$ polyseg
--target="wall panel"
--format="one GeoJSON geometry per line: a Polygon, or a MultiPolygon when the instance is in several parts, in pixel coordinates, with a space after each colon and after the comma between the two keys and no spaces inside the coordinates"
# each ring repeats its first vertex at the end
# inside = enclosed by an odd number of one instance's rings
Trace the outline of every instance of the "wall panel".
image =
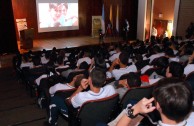
{"type": "Polygon", "coordinates": [[[194,22],[194,0],[181,0],[180,5],[178,18],[177,29],[177,34],[178,36],[182,36],[184,38],[186,34],[186,30],[190,23],[190,22],[194,22]]]}

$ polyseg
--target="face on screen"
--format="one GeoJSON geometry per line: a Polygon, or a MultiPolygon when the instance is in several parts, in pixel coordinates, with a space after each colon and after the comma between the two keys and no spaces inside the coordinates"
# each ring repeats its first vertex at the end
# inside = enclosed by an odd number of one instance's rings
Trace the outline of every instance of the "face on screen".
{"type": "Polygon", "coordinates": [[[60,16],[60,13],[57,12],[57,4],[55,3],[51,3],[49,4],[49,8],[50,14],[51,16],[54,21],[58,20],[60,16]]]}
{"type": "Polygon", "coordinates": [[[60,15],[62,15],[66,16],[67,14],[68,5],[65,3],[64,4],[60,4],[57,9],[58,12],[62,14],[60,15]]]}
{"type": "Polygon", "coordinates": [[[36,0],[38,20],[39,25],[38,26],[38,32],[43,32],[58,31],[71,30],[75,30],[79,29],[78,12],[78,0],[67,0],[64,2],[61,1],[63,0],[55,0],[55,2],[51,3],[48,2],[48,0],[36,0]]]}

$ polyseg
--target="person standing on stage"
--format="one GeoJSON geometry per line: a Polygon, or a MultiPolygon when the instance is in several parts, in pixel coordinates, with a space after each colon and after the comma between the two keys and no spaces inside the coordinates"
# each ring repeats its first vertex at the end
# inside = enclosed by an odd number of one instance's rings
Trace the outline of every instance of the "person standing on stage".
{"type": "Polygon", "coordinates": [[[124,32],[123,39],[127,41],[126,42],[128,41],[128,37],[129,27],[130,27],[129,23],[127,19],[125,19],[125,21],[123,29],[124,32]]]}

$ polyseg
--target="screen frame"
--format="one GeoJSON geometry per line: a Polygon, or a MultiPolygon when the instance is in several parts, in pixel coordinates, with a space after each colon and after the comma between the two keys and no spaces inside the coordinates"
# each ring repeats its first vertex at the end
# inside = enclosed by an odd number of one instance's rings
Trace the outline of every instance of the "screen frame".
{"type": "Polygon", "coordinates": [[[79,30],[79,1],[77,0],[36,0],[36,7],[37,21],[38,33],[47,32],[62,31],[75,30],[79,30]],[[66,26],[58,27],[54,27],[40,28],[40,24],[39,20],[40,22],[39,15],[39,9],[38,4],[41,3],[66,3],[64,2],[71,3],[78,3],[78,13],[77,11],[78,15],[78,26],[66,26]]]}

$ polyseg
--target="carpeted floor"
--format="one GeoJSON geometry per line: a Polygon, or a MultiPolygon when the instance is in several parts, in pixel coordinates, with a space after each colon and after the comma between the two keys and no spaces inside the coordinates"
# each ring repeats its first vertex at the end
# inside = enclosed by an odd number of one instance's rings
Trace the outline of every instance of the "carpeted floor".
{"type": "MultiPolygon", "coordinates": [[[[47,117],[46,116],[46,112],[44,109],[40,109],[37,105],[36,102],[36,98],[34,98],[30,97],[29,91],[26,90],[25,86],[17,81],[14,70],[11,65],[10,66],[11,62],[10,60],[8,61],[7,59],[6,67],[0,68],[0,126],[43,126],[43,122],[45,122],[47,117]]],[[[59,117],[58,125],[61,126],[67,126],[67,122],[63,119],[59,117]]],[[[12,58],[7,58],[10,59],[12,58]]]]}

